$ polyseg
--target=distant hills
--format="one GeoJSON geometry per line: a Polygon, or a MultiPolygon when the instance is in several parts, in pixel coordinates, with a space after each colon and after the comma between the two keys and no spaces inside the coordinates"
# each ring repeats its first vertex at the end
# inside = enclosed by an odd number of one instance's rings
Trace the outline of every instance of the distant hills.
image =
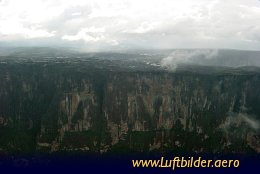
{"type": "Polygon", "coordinates": [[[0,47],[0,59],[6,59],[27,58],[32,59],[37,58],[38,60],[42,58],[84,58],[94,57],[102,59],[121,60],[132,60],[145,62],[153,65],[165,67],[169,69],[174,68],[181,64],[211,66],[238,67],[251,66],[256,67],[260,67],[260,51],[233,50],[217,49],[183,49],[161,50],[138,50],[124,51],[118,52],[112,50],[109,52],[84,52],[78,51],[74,48],[67,48],[59,47],[61,48],[39,47],[18,47],[14,48],[8,47],[0,47]]]}

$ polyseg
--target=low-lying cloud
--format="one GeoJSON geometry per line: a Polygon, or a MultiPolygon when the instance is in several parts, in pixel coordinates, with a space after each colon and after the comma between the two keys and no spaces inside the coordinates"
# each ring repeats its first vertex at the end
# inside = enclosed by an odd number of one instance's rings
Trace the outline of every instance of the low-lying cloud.
{"type": "Polygon", "coordinates": [[[218,50],[174,50],[170,55],[166,57],[161,60],[161,66],[166,68],[169,70],[175,71],[178,65],[183,64],[202,64],[204,60],[216,58],[218,54],[218,50]]]}

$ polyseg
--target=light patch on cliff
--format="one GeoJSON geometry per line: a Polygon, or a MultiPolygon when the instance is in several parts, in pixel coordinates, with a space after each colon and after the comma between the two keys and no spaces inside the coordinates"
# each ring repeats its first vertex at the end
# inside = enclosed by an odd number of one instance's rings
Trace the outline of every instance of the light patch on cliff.
{"type": "Polygon", "coordinates": [[[251,126],[249,127],[255,130],[259,130],[260,126],[258,121],[254,119],[247,115],[243,114],[241,116],[244,122],[248,124],[247,125],[251,126]]]}
{"type": "Polygon", "coordinates": [[[245,126],[257,132],[258,132],[260,128],[260,124],[259,121],[252,117],[254,116],[242,113],[237,113],[239,114],[232,113],[231,115],[226,118],[225,122],[220,126],[224,131],[228,131],[230,128],[234,126],[237,127],[245,126]]]}

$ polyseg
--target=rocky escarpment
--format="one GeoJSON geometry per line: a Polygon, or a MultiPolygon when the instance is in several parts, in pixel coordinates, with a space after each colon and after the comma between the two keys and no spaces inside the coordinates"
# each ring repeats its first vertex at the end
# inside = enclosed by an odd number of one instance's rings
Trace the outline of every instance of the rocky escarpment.
{"type": "Polygon", "coordinates": [[[0,148],[7,151],[20,151],[24,152],[45,151],[83,151],[94,152],[165,151],[176,150],[198,152],[260,152],[259,128],[260,110],[260,73],[205,73],[154,71],[113,71],[95,68],[82,64],[50,64],[38,63],[36,64],[1,64],[0,78],[0,148]]]}

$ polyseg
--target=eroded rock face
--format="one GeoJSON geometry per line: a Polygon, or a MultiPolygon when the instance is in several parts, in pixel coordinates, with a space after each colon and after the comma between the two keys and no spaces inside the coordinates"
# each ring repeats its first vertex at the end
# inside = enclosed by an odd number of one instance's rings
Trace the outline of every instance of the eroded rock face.
{"type": "Polygon", "coordinates": [[[60,66],[40,66],[33,65],[25,67],[16,65],[15,67],[9,66],[1,70],[4,75],[0,75],[0,141],[0,148],[9,150],[33,151],[37,150],[54,151],[72,151],[76,150],[97,152],[118,151],[158,151],[178,150],[198,152],[245,152],[252,151],[259,152],[260,146],[259,139],[260,101],[260,74],[211,74],[155,72],[115,72],[85,69],[80,71],[60,66]]]}

